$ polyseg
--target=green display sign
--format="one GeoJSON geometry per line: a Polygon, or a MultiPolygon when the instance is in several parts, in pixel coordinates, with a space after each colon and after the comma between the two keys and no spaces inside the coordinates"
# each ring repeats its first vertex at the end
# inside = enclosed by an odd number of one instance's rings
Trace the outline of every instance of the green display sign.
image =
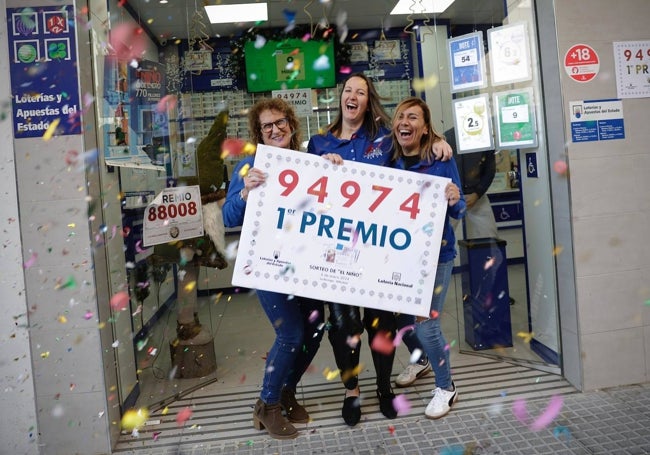
{"type": "Polygon", "coordinates": [[[334,41],[318,41],[312,40],[304,41],[292,38],[280,41],[268,41],[264,42],[260,40],[247,42],[244,49],[244,57],[246,72],[247,87],[249,92],[265,92],[270,91],[303,88],[324,88],[336,86],[334,52],[334,41]]]}
{"type": "Polygon", "coordinates": [[[496,106],[497,130],[497,148],[532,148],[537,146],[537,133],[533,92],[532,88],[526,89],[496,93],[494,96],[494,106],[496,106]]]}

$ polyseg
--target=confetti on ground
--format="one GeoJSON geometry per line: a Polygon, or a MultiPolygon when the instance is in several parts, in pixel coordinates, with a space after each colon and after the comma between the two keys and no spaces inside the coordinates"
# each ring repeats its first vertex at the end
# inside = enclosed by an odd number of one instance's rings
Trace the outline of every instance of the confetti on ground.
{"type": "Polygon", "coordinates": [[[554,428],[553,433],[554,437],[558,439],[562,439],[563,436],[566,440],[567,440],[571,438],[571,434],[568,428],[564,426],[558,426],[554,428]]]}
{"type": "Polygon", "coordinates": [[[456,444],[454,445],[445,447],[441,449],[440,454],[441,455],[462,455],[465,453],[465,449],[462,445],[456,444]]]}

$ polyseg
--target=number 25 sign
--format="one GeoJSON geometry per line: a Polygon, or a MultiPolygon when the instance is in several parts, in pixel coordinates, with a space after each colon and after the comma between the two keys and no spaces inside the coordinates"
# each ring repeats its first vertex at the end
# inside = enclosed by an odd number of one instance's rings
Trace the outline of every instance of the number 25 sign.
{"type": "Polygon", "coordinates": [[[425,316],[429,311],[447,204],[443,191],[449,179],[348,161],[338,167],[318,156],[258,144],[255,166],[267,174],[266,183],[249,194],[233,277],[233,285],[279,292],[337,302],[425,316]]]}

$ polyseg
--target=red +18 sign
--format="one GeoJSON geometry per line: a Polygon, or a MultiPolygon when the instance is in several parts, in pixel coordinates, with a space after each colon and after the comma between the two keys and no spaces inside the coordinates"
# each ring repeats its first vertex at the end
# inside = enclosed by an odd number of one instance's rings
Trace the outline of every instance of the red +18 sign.
{"type": "Polygon", "coordinates": [[[593,48],[585,44],[576,44],[567,51],[564,58],[564,62],[565,70],[572,79],[578,82],[588,82],[595,78],[599,71],[600,64],[598,55],[593,48]]]}

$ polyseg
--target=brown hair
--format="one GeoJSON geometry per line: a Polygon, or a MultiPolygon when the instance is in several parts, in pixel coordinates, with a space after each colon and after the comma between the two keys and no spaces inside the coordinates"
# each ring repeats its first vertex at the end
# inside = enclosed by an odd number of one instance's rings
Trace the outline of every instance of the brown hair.
{"type": "Polygon", "coordinates": [[[266,110],[275,110],[284,114],[288,121],[292,135],[289,147],[293,150],[300,150],[301,144],[299,122],[292,106],[280,98],[262,98],[251,107],[248,112],[248,119],[249,133],[251,140],[254,144],[264,143],[263,138],[263,134],[261,130],[261,124],[259,118],[261,113],[266,110]]]}
{"type": "MultiPolygon", "coordinates": [[[[364,115],[363,128],[369,138],[374,139],[378,135],[380,126],[389,127],[390,123],[390,118],[381,104],[381,100],[387,99],[380,96],[376,90],[372,81],[367,76],[362,73],[353,73],[347,77],[343,85],[344,90],[348,81],[353,78],[360,78],[366,82],[368,89],[368,108],[364,115]]],[[[341,97],[339,94],[339,110],[336,119],[328,126],[327,130],[331,132],[335,135],[341,131],[342,127],[342,116],[343,108],[341,104],[341,97]]]]}
{"type": "Polygon", "coordinates": [[[431,119],[431,113],[427,104],[421,99],[417,97],[409,97],[399,103],[394,112],[391,128],[391,136],[393,143],[393,147],[394,151],[392,159],[396,160],[403,156],[403,151],[397,139],[393,125],[401,112],[413,106],[419,106],[423,112],[424,122],[428,130],[428,134],[422,136],[420,142],[420,159],[425,160],[430,162],[434,160],[435,156],[433,152],[433,144],[438,140],[444,137],[437,132],[433,126],[431,119]]]}

